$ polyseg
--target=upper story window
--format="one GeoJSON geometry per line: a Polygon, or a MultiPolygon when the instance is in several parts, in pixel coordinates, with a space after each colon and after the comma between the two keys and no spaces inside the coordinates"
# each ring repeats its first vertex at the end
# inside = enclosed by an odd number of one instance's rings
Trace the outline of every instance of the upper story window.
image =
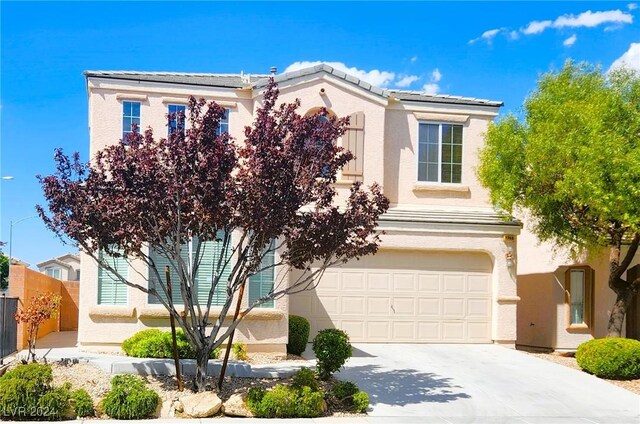
{"type": "Polygon", "coordinates": [[[170,135],[178,132],[183,133],[185,128],[185,119],[186,105],[168,105],[168,134],[170,135]]]}
{"type": "Polygon", "coordinates": [[[122,137],[123,141],[126,140],[127,134],[131,133],[133,130],[132,126],[135,125],[139,128],[140,124],[140,102],[130,101],[123,101],[123,130],[122,137]]]}
{"type": "Polygon", "coordinates": [[[218,136],[219,135],[226,132],[228,133],[229,131],[229,114],[230,110],[229,109],[225,109],[224,115],[220,122],[220,125],[217,131],[218,136]]]}
{"type": "Polygon", "coordinates": [[[418,181],[423,182],[452,183],[461,183],[462,162],[463,129],[462,125],[427,123],[420,123],[418,133],[418,181]]]}
{"type": "Polygon", "coordinates": [[[58,268],[52,267],[48,267],[46,268],[45,269],[45,274],[56,279],[60,279],[61,275],[61,270],[58,268]]]}

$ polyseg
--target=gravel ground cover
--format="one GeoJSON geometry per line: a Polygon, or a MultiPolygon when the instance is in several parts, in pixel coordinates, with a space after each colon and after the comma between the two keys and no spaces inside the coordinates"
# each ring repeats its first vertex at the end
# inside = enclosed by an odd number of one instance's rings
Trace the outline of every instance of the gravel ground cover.
{"type": "MultiPolygon", "coordinates": [[[[560,364],[581,371],[581,369],[578,365],[575,357],[564,355],[557,353],[526,352],[542,359],[560,364]]],[[[630,380],[616,380],[602,379],[610,383],[621,387],[636,394],[640,395],[640,379],[630,380]]]]}

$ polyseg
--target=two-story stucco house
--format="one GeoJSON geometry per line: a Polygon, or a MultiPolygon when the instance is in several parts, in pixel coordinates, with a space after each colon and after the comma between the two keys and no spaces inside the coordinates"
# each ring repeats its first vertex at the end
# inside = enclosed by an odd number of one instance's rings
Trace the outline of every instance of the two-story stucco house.
{"type": "MultiPolygon", "coordinates": [[[[354,180],[381,184],[392,206],[379,223],[384,233],[378,254],[327,271],[316,290],[287,297],[249,314],[239,329],[239,339],[248,343],[249,349],[285,352],[288,314],[304,315],[311,321],[312,335],[319,329],[335,326],[346,330],[355,342],[408,342],[497,343],[513,347],[516,341],[516,237],[520,231],[520,222],[507,220],[491,207],[487,191],[480,186],[475,173],[482,134],[503,104],[489,100],[380,89],[326,65],[275,76],[280,92],[279,102],[301,101],[300,113],[304,114],[325,107],[338,116],[352,116],[350,127],[339,143],[353,151],[357,158],[343,170],[337,188],[345,193],[354,180]]],[[[90,153],[117,142],[133,123],[153,128],[157,134],[167,127],[166,114],[184,108],[189,95],[216,101],[229,111],[221,128],[242,143],[244,126],[252,125],[268,76],[131,72],[87,71],[86,75],[89,103],[90,153]]],[[[84,349],[115,347],[135,332],[150,327],[168,327],[168,314],[141,292],[114,282],[100,271],[89,257],[82,255],[79,343],[84,349]]],[[[249,282],[248,298],[272,284],[267,274],[249,282]]],[[[135,279],[144,269],[127,270],[124,264],[122,271],[135,279]]]]}
{"type": "Polygon", "coordinates": [[[80,281],[80,255],[69,253],[55,258],[52,258],[37,264],[38,271],[56,279],[64,281],[80,281]]]}

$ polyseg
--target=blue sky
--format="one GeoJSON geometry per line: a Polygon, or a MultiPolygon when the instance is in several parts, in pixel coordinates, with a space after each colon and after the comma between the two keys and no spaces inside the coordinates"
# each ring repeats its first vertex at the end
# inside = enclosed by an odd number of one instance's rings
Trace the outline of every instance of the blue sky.
{"type": "MultiPolygon", "coordinates": [[[[34,205],[44,201],[35,175],[53,173],[53,150],[57,147],[79,152],[88,160],[87,98],[82,70],[90,69],[239,73],[267,73],[271,65],[282,71],[316,61],[332,62],[376,84],[388,87],[494,99],[506,102],[502,113],[517,112],[528,92],[532,90],[540,73],[560,67],[568,58],[600,64],[604,69],[622,61],[640,68],[640,8],[629,2],[510,3],[458,2],[293,3],[147,2],[140,3],[56,2],[1,2],[0,176],[14,176],[12,181],[1,180],[0,240],[8,242],[10,222],[35,215],[34,205]]],[[[15,224],[13,234],[13,255],[33,264],[73,249],[58,242],[37,217],[15,224]]]]}

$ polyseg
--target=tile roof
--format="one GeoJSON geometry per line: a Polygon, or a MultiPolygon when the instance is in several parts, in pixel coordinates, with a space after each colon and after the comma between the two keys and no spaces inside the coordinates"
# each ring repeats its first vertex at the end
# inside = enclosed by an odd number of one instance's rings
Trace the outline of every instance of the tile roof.
{"type": "MultiPolygon", "coordinates": [[[[94,77],[125,80],[191,85],[233,88],[251,88],[261,89],[267,85],[270,75],[189,73],[169,72],[119,71],[84,71],[85,78],[94,77]]],[[[281,74],[275,76],[276,82],[283,83],[295,79],[313,75],[319,73],[325,73],[333,75],[345,81],[350,84],[361,88],[381,97],[387,98],[392,97],[402,101],[407,101],[428,103],[455,104],[477,106],[501,107],[503,102],[468,97],[422,93],[424,92],[383,89],[372,85],[358,78],[325,64],[320,64],[315,66],[281,74]]]]}

